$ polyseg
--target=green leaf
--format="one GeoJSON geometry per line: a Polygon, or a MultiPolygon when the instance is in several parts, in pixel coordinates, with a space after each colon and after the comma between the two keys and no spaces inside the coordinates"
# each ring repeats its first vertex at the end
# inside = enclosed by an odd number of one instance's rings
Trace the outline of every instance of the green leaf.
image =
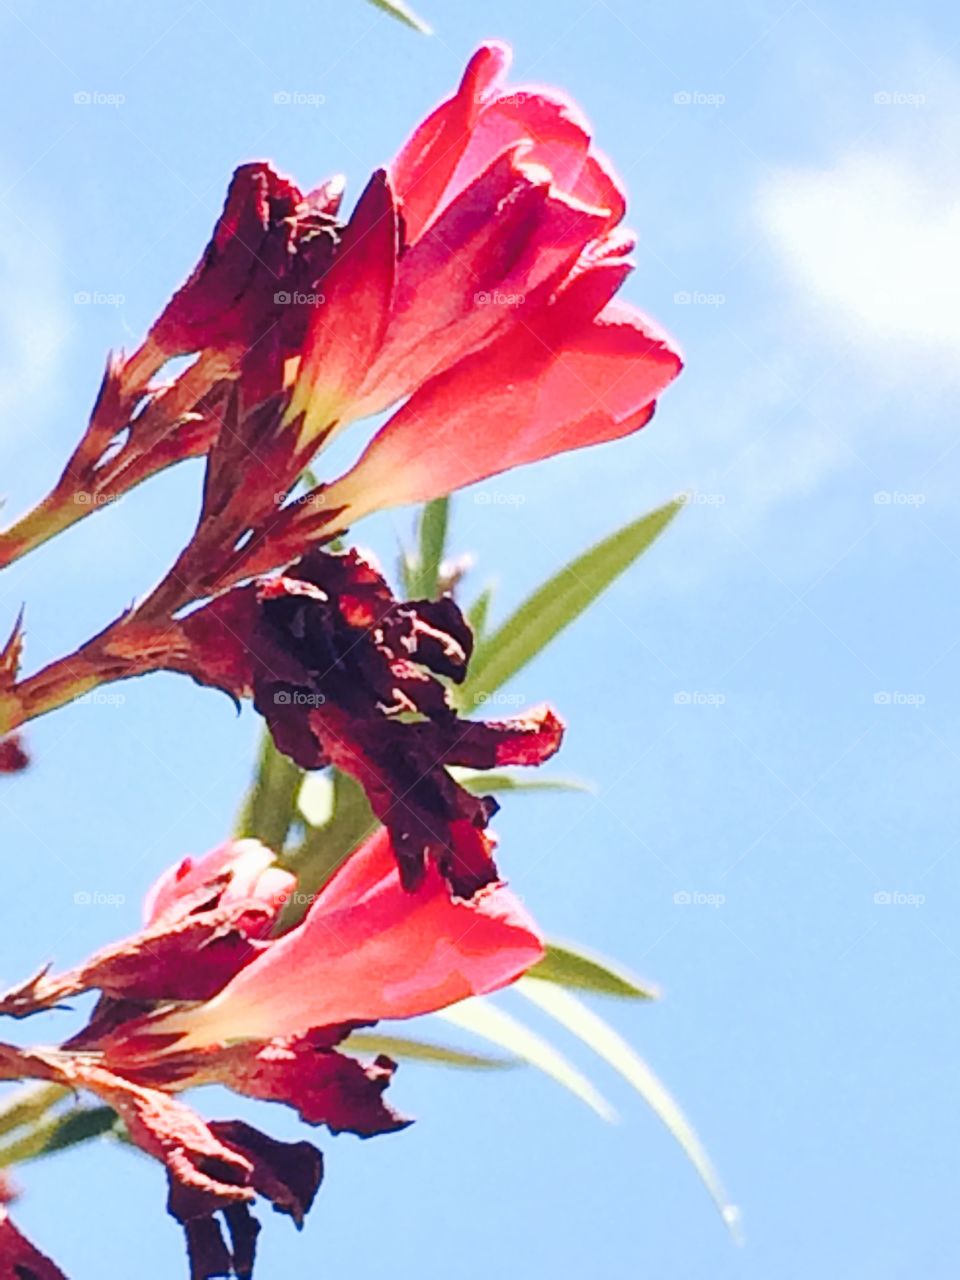
{"type": "Polygon", "coordinates": [[[407,563],[407,579],[404,587],[411,599],[433,599],[437,597],[440,568],[444,557],[449,524],[449,497],[443,497],[425,504],[420,513],[419,522],[418,550],[414,563],[407,563]]]}
{"type": "Polygon", "coordinates": [[[718,1208],[725,1223],[735,1238],[739,1238],[739,1210],[729,1199],[706,1151],[692,1126],[678,1104],[649,1066],[617,1032],[573,995],[554,986],[521,978],[515,985],[516,990],[571,1032],[592,1049],[637,1090],[678,1143],[696,1170],[718,1208]]]}
{"type": "Polygon", "coordinates": [[[113,1128],[117,1119],[116,1113],[109,1107],[78,1106],[56,1116],[46,1117],[21,1137],[0,1147],[0,1168],[38,1158],[105,1134],[113,1128]]]}
{"type": "Polygon", "coordinates": [[[401,0],[368,0],[371,4],[422,34],[428,35],[432,34],[432,29],[421,19],[401,0]]]}
{"type": "Polygon", "coordinates": [[[485,588],[466,612],[466,618],[477,644],[482,640],[486,630],[490,608],[495,588],[492,583],[485,588]]]}
{"type": "Polygon", "coordinates": [[[435,498],[432,502],[428,502],[420,514],[420,547],[419,580],[412,598],[434,600],[438,591],[440,569],[447,544],[447,534],[451,517],[451,498],[435,498]]]}
{"type": "Polygon", "coordinates": [[[583,949],[556,942],[549,942],[543,959],[531,968],[526,977],[560,986],[630,999],[653,1000],[659,997],[657,989],[639,978],[617,963],[583,949]]]}
{"type": "Polygon", "coordinates": [[[474,652],[467,679],[456,695],[458,703],[463,708],[472,707],[507,681],[548,645],[553,638],[577,617],[644,551],[648,548],[684,505],[681,500],[674,500],[617,531],[572,561],[538,589],[494,633],[483,639],[474,652]]]}
{"type": "Polygon", "coordinates": [[[305,772],[277,750],[268,730],[264,729],[254,781],[244,801],[236,826],[236,836],[257,838],[277,853],[281,853],[296,815],[296,800],[305,772]]]}
{"type": "Polygon", "coordinates": [[[350,1051],[366,1054],[385,1054],[393,1058],[427,1062],[456,1068],[485,1070],[506,1069],[519,1065],[517,1058],[476,1054],[445,1045],[410,1038],[357,1032],[351,1035],[342,1047],[350,1051]]]}
{"type": "Polygon", "coordinates": [[[595,790],[592,786],[577,779],[552,776],[526,776],[506,770],[494,772],[487,772],[452,766],[449,771],[468,792],[481,795],[506,792],[570,792],[589,793],[595,790]]]}
{"type": "Polygon", "coordinates": [[[435,1016],[491,1042],[518,1058],[537,1068],[567,1089],[604,1119],[611,1122],[616,1119],[616,1114],[592,1083],[549,1042],[508,1013],[483,998],[471,998],[440,1011],[435,1016]]]}
{"type": "Polygon", "coordinates": [[[15,1129],[35,1122],[48,1110],[72,1092],[63,1085],[30,1083],[19,1088],[5,1098],[0,1108],[0,1135],[4,1135],[15,1129]]]}

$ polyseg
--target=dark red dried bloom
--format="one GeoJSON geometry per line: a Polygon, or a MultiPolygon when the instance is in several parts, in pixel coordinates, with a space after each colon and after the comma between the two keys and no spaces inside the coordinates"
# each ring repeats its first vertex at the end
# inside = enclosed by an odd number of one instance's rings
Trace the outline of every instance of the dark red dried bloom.
{"type": "Polygon", "coordinates": [[[503,721],[485,722],[462,720],[450,702],[445,681],[462,682],[472,649],[472,634],[454,600],[399,602],[380,574],[355,551],[335,556],[317,549],[279,576],[230,593],[189,617],[180,628],[186,642],[172,664],[239,697],[251,694],[279,749],[307,769],[334,764],[363,785],[375,815],[388,827],[406,887],[418,885],[428,856],[435,859],[456,893],[467,898],[498,877],[484,829],[497,806],[491,798],[476,797],[455,781],[447,767],[453,765],[480,769],[541,763],[559,749],[563,728],[555,714],[545,706],[503,721]]]}
{"type": "Polygon", "coordinates": [[[30,757],[24,747],[20,736],[15,734],[0,740],[0,773],[12,774],[24,771],[30,764],[30,757]]]}
{"type": "Polygon", "coordinates": [[[150,331],[149,339],[167,358],[213,348],[242,354],[275,329],[272,341],[294,351],[301,345],[318,285],[330,262],[336,240],[335,214],[339,203],[339,186],[330,183],[307,195],[263,161],[240,166],[233,175],[222,212],[207,247],[191,275],[171,299],[150,331]]]}

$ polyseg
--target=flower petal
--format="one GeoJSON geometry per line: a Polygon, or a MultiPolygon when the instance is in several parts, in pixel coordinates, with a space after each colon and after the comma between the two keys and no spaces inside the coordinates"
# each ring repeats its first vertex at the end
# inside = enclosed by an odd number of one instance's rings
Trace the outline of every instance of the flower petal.
{"type": "Polygon", "coordinates": [[[258,1194],[270,1200],[276,1210],[288,1214],[299,1228],[311,1207],[323,1177],[323,1156],[311,1143],[304,1141],[291,1143],[275,1140],[241,1120],[210,1121],[209,1127],[216,1137],[246,1159],[252,1167],[251,1184],[258,1194]]]}
{"type": "Polygon", "coordinates": [[[196,1009],[157,1020],[155,1034],[182,1033],[176,1052],[237,1039],[265,1039],[305,1034],[309,1029],[347,1022],[413,1017],[510,984],[544,954],[538,930],[517,899],[501,885],[489,885],[468,901],[451,898],[448,886],[435,866],[428,867],[417,890],[404,890],[386,831],[382,829],[361,846],[314,904],[300,925],[274,942],[258,961],[237,976],[215,999],[196,1009]]]}
{"type": "Polygon", "coordinates": [[[447,185],[469,141],[471,132],[484,102],[490,99],[509,67],[510,52],[506,45],[492,42],[480,47],[469,61],[457,92],[433,111],[416,129],[393,162],[390,170],[396,191],[403,202],[404,221],[408,243],[415,242],[438,210],[447,185]]]}
{"type": "Polygon", "coordinates": [[[323,1037],[307,1036],[261,1044],[236,1045],[214,1055],[205,1071],[200,1067],[201,1079],[219,1082],[239,1093],[261,1100],[280,1102],[294,1106],[305,1123],[327,1126],[333,1133],[350,1132],[362,1137],[401,1130],[411,1123],[386,1103],[383,1096],[395,1072],[395,1064],[383,1055],[369,1066],[324,1045],[323,1037]]]}
{"type": "Polygon", "coordinates": [[[301,439],[312,438],[319,443],[344,416],[380,346],[390,312],[399,239],[398,210],[388,175],[382,169],[372,176],[344,232],[334,262],[323,281],[323,300],[315,307],[304,345],[298,378],[286,420],[292,422],[305,415],[299,430],[301,439]]]}
{"type": "Polygon", "coordinates": [[[516,148],[504,152],[448,205],[415,245],[405,252],[399,264],[393,310],[382,349],[367,375],[352,416],[367,416],[384,409],[501,332],[515,330],[527,311],[539,303],[542,289],[555,287],[571,270],[587,244],[604,230],[605,215],[555,191],[548,171],[519,157],[516,148]]]}
{"type": "Polygon", "coordinates": [[[296,885],[296,877],[278,867],[273,852],[255,839],[227,841],[198,859],[188,856],[165,871],[148,891],[143,908],[144,924],[153,924],[198,890],[218,882],[224,885],[219,898],[220,905],[257,898],[278,911],[296,885]]]}
{"type": "Polygon", "coordinates": [[[0,1207],[0,1275],[6,1280],[66,1280],[64,1273],[47,1257],[32,1245],[15,1226],[4,1208],[0,1207]]]}
{"type": "MultiPolygon", "coordinates": [[[[348,523],[373,510],[429,500],[500,472],[559,453],[627,435],[650,419],[653,402],[679,372],[683,362],[667,338],[651,321],[633,309],[612,303],[591,323],[562,329],[561,316],[546,315],[538,327],[491,345],[425,385],[379,431],[352,470],[326,489],[329,505],[344,508],[343,522],[348,523]]],[[[592,284],[585,275],[584,290],[592,284]]]]}

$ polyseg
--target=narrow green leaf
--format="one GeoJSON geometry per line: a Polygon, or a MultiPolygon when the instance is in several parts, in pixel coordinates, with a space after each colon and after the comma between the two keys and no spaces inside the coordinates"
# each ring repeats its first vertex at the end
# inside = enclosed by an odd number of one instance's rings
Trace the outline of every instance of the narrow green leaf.
{"type": "Polygon", "coordinates": [[[78,1106],[58,1115],[45,1118],[22,1136],[0,1147],[0,1168],[9,1166],[44,1156],[102,1135],[112,1129],[117,1118],[115,1112],[110,1107],[96,1107],[78,1106]]]}
{"type": "Polygon", "coordinates": [[[739,1210],[729,1199],[706,1151],[692,1126],[678,1104],[650,1067],[618,1033],[576,997],[554,986],[522,978],[515,985],[516,990],[571,1032],[592,1049],[637,1090],[678,1143],[696,1170],[718,1208],[725,1223],[735,1239],[739,1238],[739,1210]]]}
{"type": "Polygon", "coordinates": [[[555,942],[549,942],[543,959],[529,970],[526,977],[560,986],[630,999],[652,1000],[658,998],[659,990],[634,975],[621,965],[581,948],[555,942]]]}
{"type": "Polygon", "coordinates": [[[268,730],[264,730],[254,780],[242,806],[236,825],[236,835],[257,838],[277,853],[281,853],[296,815],[296,800],[305,772],[278,751],[268,730]]]}
{"type": "Polygon", "coordinates": [[[519,1065],[517,1058],[476,1054],[445,1045],[410,1038],[357,1032],[350,1036],[343,1047],[349,1051],[365,1054],[386,1054],[393,1058],[427,1062],[456,1068],[487,1070],[512,1068],[519,1065]]]}
{"type": "Polygon", "coordinates": [[[471,998],[440,1011],[435,1016],[487,1040],[540,1070],[570,1091],[605,1120],[613,1122],[617,1115],[592,1083],[549,1042],[497,1006],[482,998],[471,998]]]}
{"type": "Polygon", "coordinates": [[[414,599],[433,599],[437,597],[440,568],[445,552],[449,523],[449,497],[443,497],[425,504],[420,513],[419,524],[418,551],[415,564],[412,568],[408,586],[410,596],[414,599]]]}
{"type": "Polygon", "coordinates": [[[0,1108],[0,1135],[4,1135],[15,1129],[31,1124],[40,1118],[43,1114],[69,1094],[70,1090],[62,1085],[31,1083],[19,1088],[5,1098],[0,1108]]]}
{"type": "Polygon", "coordinates": [[[507,771],[487,772],[452,766],[450,772],[464,788],[472,793],[481,795],[505,792],[573,792],[588,793],[594,790],[592,786],[577,779],[560,777],[525,776],[518,772],[507,771]]]}
{"type": "Polygon", "coordinates": [[[432,34],[432,29],[410,9],[404,0],[369,0],[370,3],[420,33],[427,35],[432,34]]]}
{"type": "Polygon", "coordinates": [[[465,615],[475,639],[475,643],[479,645],[485,634],[488,621],[490,607],[495,589],[494,584],[491,583],[484,589],[471,606],[467,610],[465,615]]]}
{"type": "Polygon", "coordinates": [[[681,500],[673,500],[612,534],[569,563],[531,595],[494,633],[483,639],[474,652],[467,679],[456,695],[458,703],[463,708],[473,707],[486,695],[497,689],[549,644],[551,640],[585,610],[656,538],[684,505],[681,500]]]}

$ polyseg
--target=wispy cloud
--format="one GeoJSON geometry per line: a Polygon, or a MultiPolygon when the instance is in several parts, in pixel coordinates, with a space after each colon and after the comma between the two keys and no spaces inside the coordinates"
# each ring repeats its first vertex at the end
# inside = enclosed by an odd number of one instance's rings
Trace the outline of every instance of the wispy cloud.
{"type": "Polygon", "coordinates": [[[785,169],[763,184],[756,198],[756,215],[802,305],[815,310],[827,333],[841,333],[865,358],[881,361],[886,375],[896,380],[915,377],[917,356],[955,359],[960,348],[960,171],[931,165],[905,150],[851,151],[829,168],[785,169]]]}

